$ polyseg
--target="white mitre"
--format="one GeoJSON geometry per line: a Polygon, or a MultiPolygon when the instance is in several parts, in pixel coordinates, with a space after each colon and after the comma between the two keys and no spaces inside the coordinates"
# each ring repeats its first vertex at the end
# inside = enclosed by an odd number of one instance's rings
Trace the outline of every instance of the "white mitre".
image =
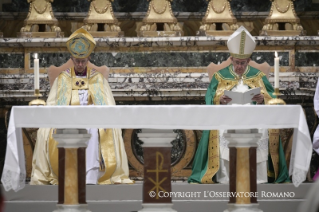
{"type": "Polygon", "coordinates": [[[227,46],[230,52],[230,55],[235,58],[241,59],[245,59],[250,58],[250,57],[256,46],[256,43],[254,37],[245,29],[246,28],[242,26],[236,30],[229,38],[227,42],[227,46]]]}

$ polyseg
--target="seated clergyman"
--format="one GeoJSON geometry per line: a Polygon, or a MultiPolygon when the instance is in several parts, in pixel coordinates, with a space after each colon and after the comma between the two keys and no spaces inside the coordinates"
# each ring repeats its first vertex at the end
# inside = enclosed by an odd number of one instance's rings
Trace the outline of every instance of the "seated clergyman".
{"type": "MultiPolygon", "coordinates": [[[[62,72],[55,80],[49,94],[47,101],[48,106],[56,105],[116,105],[108,83],[101,73],[87,66],[91,53],[95,46],[95,42],[92,36],[84,29],[80,28],[71,35],[67,42],[67,47],[70,53],[74,66],[62,72]]],[[[91,135],[86,151],[86,168],[86,184],[105,184],[128,183],[135,183],[128,178],[129,173],[128,162],[120,129],[103,129],[89,128],[88,131],[91,135]]],[[[58,184],[58,156],[57,143],[52,136],[56,129],[44,128],[39,128],[37,135],[37,139],[32,162],[31,184],[35,185],[58,184]]]]}
{"type": "MultiPolygon", "coordinates": [[[[250,57],[256,46],[255,40],[244,27],[241,27],[228,38],[227,46],[230,52],[232,62],[229,66],[214,73],[207,91],[205,99],[207,105],[222,105],[231,104],[232,99],[224,94],[225,90],[244,92],[253,88],[260,88],[260,94],[253,96],[252,103],[257,104],[267,104],[269,100],[273,98],[273,94],[274,90],[264,73],[248,65],[250,57]]],[[[193,163],[192,174],[187,181],[190,183],[212,183],[216,182],[225,183],[229,183],[229,157],[228,140],[223,136],[224,130],[207,130],[203,132],[193,163]]],[[[259,129],[259,133],[262,133],[262,138],[258,141],[257,156],[257,183],[264,183],[269,181],[282,182],[288,182],[290,181],[287,167],[279,136],[269,136],[268,129],[259,129]],[[279,142],[279,151],[275,153],[275,157],[279,157],[279,163],[273,163],[268,148],[268,143],[279,142]],[[274,175],[274,170],[279,170],[275,178],[274,175]]]]}

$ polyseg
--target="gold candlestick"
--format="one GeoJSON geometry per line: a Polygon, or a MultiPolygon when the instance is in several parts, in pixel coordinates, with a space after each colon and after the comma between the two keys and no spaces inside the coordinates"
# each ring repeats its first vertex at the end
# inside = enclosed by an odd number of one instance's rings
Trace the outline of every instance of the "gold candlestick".
{"type": "Polygon", "coordinates": [[[276,96],[276,98],[271,99],[268,103],[270,105],[286,105],[285,101],[277,97],[279,96],[280,96],[279,88],[275,88],[275,92],[272,94],[276,96]]]}
{"type": "Polygon", "coordinates": [[[37,98],[29,102],[29,106],[41,105],[45,106],[46,104],[47,103],[43,100],[38,98],[42,97],[42,95],[40,93],[39,89],[35,89],[34,96],[37,98]]]}

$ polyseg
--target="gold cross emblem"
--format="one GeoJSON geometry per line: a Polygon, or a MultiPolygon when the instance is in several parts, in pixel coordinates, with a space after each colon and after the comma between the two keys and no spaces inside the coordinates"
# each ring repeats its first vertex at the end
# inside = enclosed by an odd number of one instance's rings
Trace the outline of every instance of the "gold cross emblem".
{"type": "Polygon", "coordinates": [[[168,172],[168,170],[166,169],[162,169],[163,163],[164,163],[164,159],[163,154],[157,151],[156,154],[156,169],[152,170],[147,170],[147,172],[155,172],[156,174],[156,178],[155,182],[152,178],[148,177],[149,180],[155,185],[149,192],[153,191],[155,188],[156,192],[156,199],[160,199],[159,198],[158,194],[160,190],[166,192],[166,190],[161,187],[161,185],[167,178],[168,177],[163,178],[160,182],[159,176],[159,173],[164,172],[168,172]]]}

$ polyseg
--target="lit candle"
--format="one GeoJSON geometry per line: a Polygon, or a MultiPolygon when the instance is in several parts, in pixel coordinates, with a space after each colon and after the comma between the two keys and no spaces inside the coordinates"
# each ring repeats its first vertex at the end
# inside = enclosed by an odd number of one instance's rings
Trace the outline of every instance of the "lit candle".
{"type": "Polygon", "coordinates": [[[274,78],[275,78],[274,83],[275,87],[274,85],[275,88],[279,88],[279,58],[277,52],[275,52],[274,67],[274,78]]]}
{"type": "Polygon", "coordinates": [[[35,91],[37,89],[39,89],[39,62],[38,55],[36,52],[34,55],[34,87],[35,91]]]}

